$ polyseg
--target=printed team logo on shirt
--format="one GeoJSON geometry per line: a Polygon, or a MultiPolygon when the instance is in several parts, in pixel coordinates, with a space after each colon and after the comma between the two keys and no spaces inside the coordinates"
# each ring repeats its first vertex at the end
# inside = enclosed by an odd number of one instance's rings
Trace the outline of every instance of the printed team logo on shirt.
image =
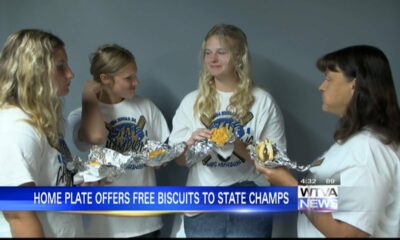
{"type": "MultiPolygon", "coordinates": [[[[200,117],[201,122],[203,123],[205,127],[211,130],[212,129],[223,127],[227,127],[235,136],[237,138],[242,139],[243,142],[247,143],[251,143],[253,140],[253,136],[251,135],[251,131],[250,127],[244,128],[255,116],[249,111],[243,118],[239,120],[233,112],[227,111],[222,111],[214,114],[214,116],[210,118],[203,114],[200,117]]],[[[202,160],[203,165],[211,167],[235,167],[239,165],[246,160],[241,159],[241,157],[235,154],[235,155],[239,160],[234,161],[230,161],[232,157],[225,158],[217,154],[219,162],[209,162],[213,158],[210,156],[208,156],[202,160]]]]}
{"type": "MultiPolygon", "coordinates": [[[[122,153],[129,151],[140,152],[144,146],[144,144],[147,138],[147,133],[144,129],[146,122],[145,116],[140,116],[138,120],[133,117],[121,117],[114,120],[109,123],[106,123],[106,127],[109,132],[106,143],[105,147],[109,148],[122,153]]],[[[142,164],[132,164],[126,167],[132,169],[140,169],[145,166],[142,164]]]]}
{"type": "Polygon", "coordinates": [[[57,174],[56,182],[56,186],[72,186],[73,184],[73,177],[76,172],[73,172],[67,169],[67,163],[73,160],[72,155],[66,143],[63,138],[59,138],[59,145],[57,149],[59,153],[57,156],[58,161],[60,164],[57,174]]]}

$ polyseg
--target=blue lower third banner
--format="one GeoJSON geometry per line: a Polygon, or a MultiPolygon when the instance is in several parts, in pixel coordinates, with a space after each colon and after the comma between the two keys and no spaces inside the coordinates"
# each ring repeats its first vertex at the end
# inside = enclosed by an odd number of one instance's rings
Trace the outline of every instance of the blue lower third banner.
{"type": "Polygon", "coordinates": [[[148,211],[187,212],[228,211],[251,212],[255,211],[276,212],[298,211],[298,187],[182,187],[158,186],[156,187],[0,187],[0,210],[64,211],[148,211]]]}

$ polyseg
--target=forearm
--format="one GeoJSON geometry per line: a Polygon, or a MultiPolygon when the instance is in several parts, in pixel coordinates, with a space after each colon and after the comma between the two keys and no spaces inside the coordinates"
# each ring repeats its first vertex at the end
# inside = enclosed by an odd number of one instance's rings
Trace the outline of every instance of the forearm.
{"type": "Polygon", "coordinates": [[[344,222],[339,221],[333,218],[332,213],[309,212],[304,213],[313,225],[322,233],[327,237],[368,237],[369,235],[361,230],[351,225],[344,222]]]}
{"type": "Polygon", "coordinates": [[[3,211],[4,215],[6,219],[10,226],[12,235],[13,238],[18,237],[41,237],[41,238],[45,237],[41,224],[35,212],[29,211],[3,211]]]}
{"type": "Polygon", "coordinates": [[[177,160],[175,160],[178,165],[182,166],[186,166],[186,163],[185,152],[183,153],[178,157],[175,159],[177,160]]]}
{"type": "Polygon", "coordinates": [[[241,141],[237,139],[236,139],[234,143],[234,153],[247,161],[250,160],[250,156],[249,153],[247,149],[247,144],[246,144],[241,141]]]}
{"type": "Polygon", "coordinates": [[[176,158],[175,161],[178,165],[183,166],[187,166],[186,158],[185,154],[186,156],[186,151],[190,148],[188,147],[190,146],[186,145],[184,150],[181,155],[176,158]]]}
{"type": "Polygon", "coordinates": [[[82,97],[82,117],[81,126],[79,132],[79,137],[80,139],[89,143],[99,145],[104,143],[106,139],[107,133],[107,129],[106,129],[104,120],[99,107],[99,102],[94,94],[91,95],[87,94],[82,97]]]}

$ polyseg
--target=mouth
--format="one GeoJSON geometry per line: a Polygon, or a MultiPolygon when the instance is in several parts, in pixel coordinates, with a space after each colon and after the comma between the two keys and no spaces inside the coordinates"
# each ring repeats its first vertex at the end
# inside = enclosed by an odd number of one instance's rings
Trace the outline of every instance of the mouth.
{"type": "Polygon", "coordinates": [[[209,65],[210,68],[218,68],[222,66],[219,65],[209,65]]]}

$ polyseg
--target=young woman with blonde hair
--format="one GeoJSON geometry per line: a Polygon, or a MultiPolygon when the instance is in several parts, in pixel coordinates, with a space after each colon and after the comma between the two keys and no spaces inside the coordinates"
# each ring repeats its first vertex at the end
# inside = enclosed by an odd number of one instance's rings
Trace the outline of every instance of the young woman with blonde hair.
{"type": "MultiPolygon", "coordinates": [[[[136,88],[138,84],[137,67],[133,54],[128,50],[116,44],[107,44],[99,47],[91,57],[91,66],[90,71],[94,80],[88,81],[84,87],[82,95],[82,107],[71,112],[68,119],[74,130],[74,142],[81,151],[88,151],[91,145],[100,145],[122,153],[129,151],[141,152],[148,139],[165,142],[169,135],[169,129],[162,113],[150,99],[135,95],[136,88]]],[[[162,225],[161,217],[157,216],[145,217],[133,217],[92,215],[89,220],[86,235],[90,237],[155,237],[159,236],[162,225]]],[[[114,180],[110,186],[156,186],[155,169],[141,163],[133,163],[127,167],[123,175],[114,180]]]]}
{"type": "MultiPolygon", "coordinates": [[[[69,85],[74,76],[69,66],[63,41],[51,33],[33,29],[25,29],[12,34],[7,39],[0,56],[0,135],[0,151],[2,155],[0,159],[0,186],[73,186],[73,173],[67,170],[66,163],[71,160],[71,155],[63,139],[62,103],[60,97],[67,95],[69,91],[69,85]]],[[[2,211],[9,225],[12,237],[74,237],[82,235],[82,223],[80,215],[52,212],[16,211],[2,211]]]]}
{"type": "MultiPolygon", "coordinates": [[[[210,138],[212,129],[226,127],[235,135],[236,139],[233,144],[227,144],[214,158],[210,155],[190,168],[187,182],[187,186],[259,186],[268,185],[267,181],[255,171],[254,162],[250,160],[246,146],[261,139],[269,138],[286,152],[286,141],[282,114],[271,95],[254,84],[250,74],[249,54],[246,35],[237,26],[221,24],[215,26],[207,33],[202,44],[202,59],[203,67],[200,74],[198,90],[192,92],[185,96],[177,110],[173,120],[173,129],[170,136],[169,143],[175,143],[185,141],[189,149],[197,140],[210,138]]],[[[272,220],[271,215],[263,213],[254,214],[222,213],[205,213],[194,216],[186,214],[184,218],[184,229],[187,237],[271,237],[272,220]]],[[[186,162],[184,153],[176,161],[184,166],[186,162]]]]}

